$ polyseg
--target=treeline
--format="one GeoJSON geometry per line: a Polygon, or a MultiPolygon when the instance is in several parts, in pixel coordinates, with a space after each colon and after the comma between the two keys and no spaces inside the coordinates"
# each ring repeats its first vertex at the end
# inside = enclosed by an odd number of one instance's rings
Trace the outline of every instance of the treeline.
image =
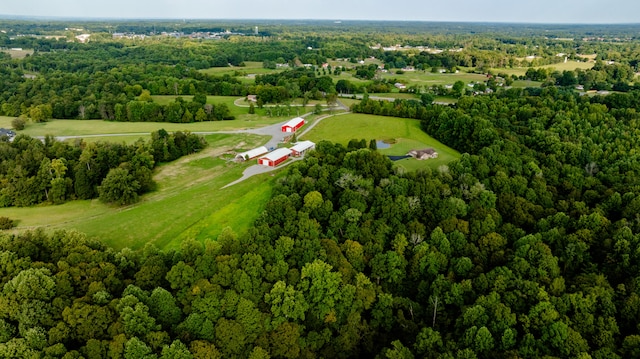
{"type": "Polygon", "coordinates": [[[635,358],[640,354],[637,317],[640,312],[640,195],[637,184],[640,167],[637,137],[640,121],[634,93],[588,99],[552,87],[540,90],[510,90],[493,96],[463,97],[454,108],[408,103],[425,113],[421,126],[441,141],[465,152],[460,159],[438,169],[404,173],[378,152],[365,148],[367,141],[351,141],[348,147],[323,141],[303,160],[290,165],[273,190],[273,195],[253,227],[241,236],[226,228],[215,241],[183,240],[179,251],[160,251],[151,244],[138,251],[110,249],[73,231],[48,235],[40,231],[0,237],[1,272],[0,317],[0,356],[100,357],[191,357],[310,358],[322,357],[439,358],[635,358]]]}
{"type": "Polygon", "coordinates": [[[605,64],[602,60],[597,60],[592,68],[587,70],[577,69],[574,71],[566,70],[561,72],[550,68],[530,68],[522,78],[531,80],[544,82],[548,85],[567,86],[574,86],[579,84],[583,86],[584,90],[613,90],[625,92],[638,88],[638,84],[631,85],[635,78],[635,70],[630,65],[622,63],[615,63],[605,64]]]}
{"type": "Polygon", "coordinates": [[[249,92],[257,95],[258,104],[275,103],[279,103],[289,101],[301,97],[307,102],[311,99],[321,99],[327,93],[335,93],[335,87],[332,78],[328,76],[316,76],[315,70],[302,67],[277,73],[260,75],[257,75],[255,79],[255,85],[249,88],[249,92]]]}
{"type": "Polygon", "coordinates": [[[180,96],[166,105],[161,105],[152,101],[150,95],[143,93],[142,97],[148,100],[140,100],[129,101],[126,105],[118,104],[114,105],[113,114],[107,115],[108,119],[123,122],[163,122],[184,123],[210,121],[232,120],[236,118],[230,114],[230,111],[226,104],[222,103],[218,104],[206,104],[206,95],[200,94],[196,94],[191,102],[186,102],[180,96]]]}
{"type": "MultiPolygon", "coordinates": [[[[108,72],[86,73],[67,73],[59,71],[46,74],[39,74],[33,79],[23,78],[24,71],[18,70],[0,69],[0,77],[6,85],[0,92],[0,113],[7,116],[30,115],[30,109],[40,105],[47,105],[52,107],[52,119],[97,119],[114,120],[116,105],[126,106],[129,102],[137,100],[144,89],[151,95],[196,95],[201,94],[231,96],[245,96],[249,87],[241,84],[236,78],[229,76],[210,76],[194,70],[178,66],[173,67],[150,65],[148,66],[125,66],[108,72]]],[[[194,116],[197,110],[190,109],[194,116]]]]}
{"type": "Polygon", "coordinates": [[[59,204],[69,200],[99,198],[106,203],[127,204],[137,201],[138,196],[153,189],[152,171],[158,163],[171,161],[204,148],[207,144],[202,137],[186,132],[177,132],[170,134],[163,130],[152,133],[152,139],[146,143],[140,140],[131,145],[102,142],[90,143],[79,141],[72,144],[58,141],[48,135],[43,141],[24,135],[19,135],[11,142],[0,142],[0,206],[29,206],[41,203],[59,204]]]}

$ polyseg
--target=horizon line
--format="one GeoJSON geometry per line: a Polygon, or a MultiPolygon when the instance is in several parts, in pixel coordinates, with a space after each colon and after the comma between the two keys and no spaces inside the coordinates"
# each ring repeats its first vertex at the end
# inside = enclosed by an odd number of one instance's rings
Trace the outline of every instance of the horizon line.
{"type": "Polygon", "coordinates": [[[208,18],[186,17],[182,18],[162,17],[115,17],[107,16],[103,17],[93,16],[54,16],[32,15],[16,15],[0,14],[0,20],[19,20],[48,21],[80,21],[87,22],[110,21],[175,21],[182,22],[203,21],[207,22],[214,21],[324,21],[336,23],[351,22],[390,22],[413,23],[446,23],[469,24],[492,24],[515,25],[579,25],[618,26],[622,25],[631,26],[639,26],[640,22],[551,22],[519,21],[507,21],[495,20],[491,21],[473,20],[418,20],[412,19],[408,20],[398,19],[360,19],[338,18],[333,19],[325,18],[208,18]]]}

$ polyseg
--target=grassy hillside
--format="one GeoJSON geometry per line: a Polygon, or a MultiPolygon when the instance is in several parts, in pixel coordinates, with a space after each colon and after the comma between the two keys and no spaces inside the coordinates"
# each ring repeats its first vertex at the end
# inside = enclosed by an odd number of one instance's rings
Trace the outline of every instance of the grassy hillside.
{"type": "Polygon", "coordinates": [[[440,165],[448,163],[461,155],[456,151],[441,143],[424,132],[420,128],[420,122],[416,120],[360,114],[347,114],[324,119],[302,138],[313,141],[328,140],[346,145],[352,139],[365,139],[368,143],[370,139],[383,140],[394,142],[388,149],[379,149],[385,155],[405,155],[409,150],[433,147],[439,154],[439,158],[421,161],[410,158],[395,162],[409,170],[414,170],[427,167],[436,168],[440,165]]]}
{"type": "MultiPolygon", "coordinates": [[[[202,152],[159,167],[154,176],[157,186],[156,190],[143,196],[139,203],[123,208],[110,207],[96,200],[74,201],[55,206],[40,206],[25,208],[0,208],[0,214],[18,221],[17,231],[43,226],[49,230],[64,229],[75,229],[96,237],[115,248],[140,248],[149,242],[161,248],[176,248],[183,239],[192,238],[199,240],[215,239],[227,225],[239,233],[247,229],[261,213],[271,194],[272,183],[279,176],[277,172],[256,176],[228,188],[220,189],[225,185],[239,178],[243,170],[254,163],[239,164],[229,161],[234,151],[242,151],[264,144],[268,138],[249,134],[215,134],[205,136],[210,146],[202,152]]],[[[409,170],[429,167],[433,168],[457,158],[459,154],[424,133],[416,120],[354,114],[346,114],[323,119],[305,138],[315,141],[328,140],[345,144],[352,138],[387,140],[395,143],[389,148],[380,150],[383,154],[402,155],[414,148],[434,147],[440,154],[439,158],[426,161],[406,159],[395,163],[409,170]]],[[[103,141],[132,142],[141,137],[148,138],[149,132],[162,128],[169,130],[212,131],[257,127],[278,122],[284,119],[254,115],[231,121],[184,124],[158,123],[123,123],[102,121],[56,120],[37,124],[29,123],[24,133],[36,136],[49,134],[60,136],[122,133],[124,136],[86,137],[87,141],[103,141]]],[[[0,126],[10,127],[11,117],[0,117],[0,126]]]]}
{"type": "Polygon", "coordinates": [[[234,231],[241,232],[250,226],[260,213],[270,194],[271,182],[276,178],[269,175],[257,176],[225,189],[220,188],[241,176],[242,172],[249,164],[237,164],[226,160],[232,156],[225,154],[235,149],[247,149],[266,142],[266,137],[251,135],[237,135],[219,134],[207,136],[210,147],[200,153],[186,157],[158,168],[154,177],[157,183],[157,190],[143,196],[138,204],[121,208],[115,208],[102,204],[98,200],[69,202],[58,206],[38,206],[26,208],[0,208],[0,216],[6,216],[18,221],[18,230],[41,226],[51,230],[58,229],[76,229],[96,237],[115,248],[139,248],[150,242],[162,248],[178,247],[181,239],[189,237],[200,239],[215,238],[225,226],[231,226],[234,231]]]}

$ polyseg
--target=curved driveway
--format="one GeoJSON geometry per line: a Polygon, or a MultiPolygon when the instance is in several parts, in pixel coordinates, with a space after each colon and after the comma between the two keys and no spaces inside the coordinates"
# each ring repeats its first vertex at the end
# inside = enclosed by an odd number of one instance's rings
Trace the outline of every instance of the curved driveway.
{"type": "MultiPolygon", "coordinates": [[[[285,133],[281,131],[281,126],[290,120],[279,123],[254,129],[249,129],[225,131],[209,131],[191,132],[199,135],[218,134],[234,134],[247,133],[272,137],[264,146],[269,149],[276,148],[279,143],[283,141],[286,136],[290,135],[290,133],[285,133]]],[[[252,176],[272,171],[283,167],[302,158],[294,158],[284,164],[277,167],[272,167],[260,165],[254,165],[247,168],[243,171],[242,177],[222,187],[225,188],[240,182],[252,176]]],[[[149,133],[117,133],[115,134],[103,134],[85,135],[63,136],[56,136],[55,138],[60,141],[79,138],[102,137],[129,136],[133,136],[137,135],[144,136],[149,133]]],[[[299,134],[300,137],[305,134],[318,124],[323,119],[334,116],[333,114],[318,117],[315,121],[299,134]]],[[[348,108],[338,101],[338,107],[342,109],[348,110],[348,108]]],[[[301,115],[300,117],[306,117],[312,112],[301,115]]],[[[347,113],[339,113],[338,116],[347,113]]],[[[37,137],[43,140],[44,137],[37,137]]]]}

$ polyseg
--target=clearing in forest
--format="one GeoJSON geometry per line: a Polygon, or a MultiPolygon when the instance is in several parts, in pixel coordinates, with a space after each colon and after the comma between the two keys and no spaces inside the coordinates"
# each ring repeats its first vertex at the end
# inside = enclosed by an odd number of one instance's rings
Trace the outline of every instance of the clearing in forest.
{"type": "Polygon", "coordinates": [[[391,146],[386,149],[378,149],[382,154],[395,156],[404,155],[412,149],[434,148],[439,154],[438,158],[420,161],[410,158],[394,162],[408,170],[416,170],[422,168],[436,168],[442,164],[446,164],[461,156],[457,151],[441,143],[421,130],[419,120],[361,114],[347,114],[323,119],[308,133],[301,137],[306,140],[310,140],[317,143],[322,140],[327,140],[345,145],[352,139],[365,139],[368,145],[371,139],[380,140],[390,142],[391,146]]]}

